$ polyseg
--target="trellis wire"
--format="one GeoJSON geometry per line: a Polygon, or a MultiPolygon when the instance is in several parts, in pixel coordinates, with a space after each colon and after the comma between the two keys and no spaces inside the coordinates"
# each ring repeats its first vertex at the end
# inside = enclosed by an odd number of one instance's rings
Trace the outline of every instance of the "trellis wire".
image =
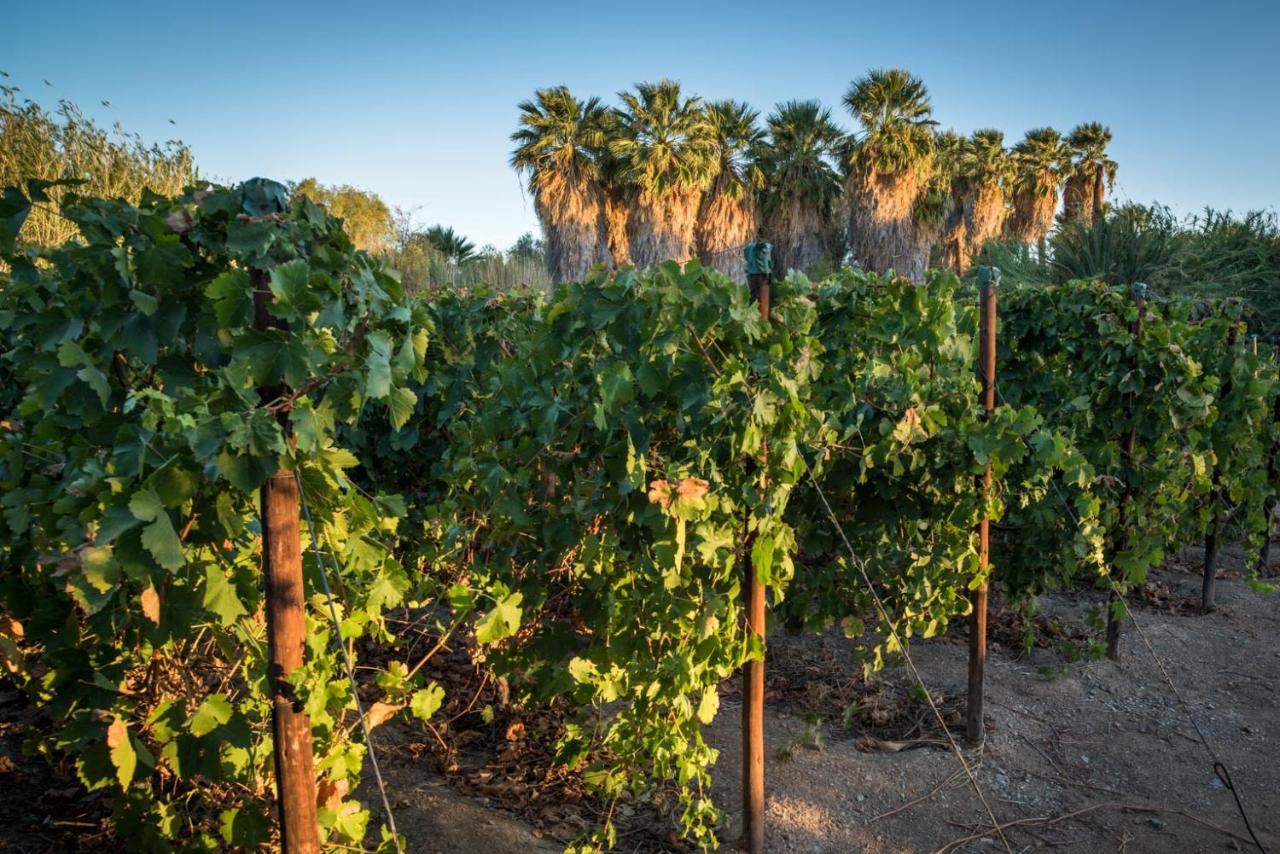
{"type": "MultiPolygon", "coordinates": [[[[371,734],[371,730],[360,698],[352,660],[342,636],[341,627],[327,575],[326,563],[319,548],[317,532],[312,520],[301,478],[296,470],[294,476],[298,486],[302,510],[307,524],[311,547],[319,572],[329,612],[334,626],[335,640],[342,654],[354,701],[363,732],[375,779],[387,820],[397,852],[404,854],[378,761],[371,734]]],[[[340,576],[340,567],[335,556],[329,551],[335,573],[340,576]]]]}

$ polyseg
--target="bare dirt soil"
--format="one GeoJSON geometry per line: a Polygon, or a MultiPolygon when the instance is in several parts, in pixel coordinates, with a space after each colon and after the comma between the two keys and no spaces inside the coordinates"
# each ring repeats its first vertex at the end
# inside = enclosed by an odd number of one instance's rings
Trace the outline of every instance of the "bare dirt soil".
{"type": "MultiPolygon", "coordinates": [[[[1280,841],[1280,597],[1254,593],[1242,578],[1242,553],[1227,548],[1222,556],[1216,613],[1198,613],[1200,550],[1188,549],[1155,575],[1132,608],[1142,633],[1126,622],[1120,662],[1084,660],[1084,610],[1104,601],[1095,590],[1047,596],[1033,649],[1022,649],[1023,618],[998,606],[992,609],[985,747],[963,752],[1012,851],[1218,852],[1255,850],[1228,789],[1220,781],[1195,726],[1226,765],[1259,837],[1273,851],[1280,841]],[[1144,636],[1188,704],[1183,708],[1143,641],[1144,636]]],[[[899,666],[866,683],[848,641],[838,634],[795,636],[770,635],[766,698],[767,851],[791,854],[850,852],[1004,851],[986,811],[907,671],[899,666]]],[[[461,648],[428,664],[431,677],[449,684],[448,726],[436,733],[411,724],[385,724],[374,733],[398,827],[412,851],[445,854],[557,851],[601,818],[604,808],[551,759],[559,716],[505,705],[503,686],[490,684],[461,648]]],[[[105,824],[106,802],[83,791],[71,770],[22,753],[22,732],[39,718],[15,692],[0,691],[0,851],[128,850],[105,824]]],[[[961,733],[967,654],[963,626],[945,637],[912,645],[911,654],[952,732],[961,733]]],[[[727,680],[719,716],[705,731],[719,751],[713,792],[727,819],[720,833],[728,851],[737,835],[741,747],[737,680],[727,680]]],[[[620,852],[687,851],[674,837],[672,816],[652,804],[626,802],[618,808],[620,852]]],[[[370,774],[359,795],[379,813],[370,774]]]]}
{"type": "MultiPolygon", "coordinates": [[[[1242,554],[1231,548],[1222,556],[1216,613],[1198,613],[1200,549],[1188,549],[1155,575],[1132,609],[1142,633],[1126,622],[1120,662],[1079,660],[1071,649],[1085,608],[1103,602],[1100,593],[1075,592],[1047,597],[1040,634],[1052,642],[1024,651],[1017,626],[1005,631],[1004,614],[993,614],[992,649],[987,672],[987,738],[984,748],[964,753],[1012,851],[1218,852],[1255,850],[1229,791],[1217,777],[1196,725],[1225,764],[1263,844],[1273,850],[1280,841],[1280,597],[1254,593],[1242,579],[1242,554]],[[1195,726],[1143,642],[1144,634],[1194,716],[1195,726]]],[[[902,668],[891,670],[873,685],[864,684],[847,640],[834,633],[822,636],[771,635],[766,713],[767,851],[801,854],[1005,850],[953,751],[938,745],[883,753],[884,739],[936,741],[942,733],[902,668]],[[852,704],[855,710],[846,726],[841,711],[852,704]]],[[[564,829],[519,818],[509,809],[492,809],[489,797],[466,795],[392,746],[387,761],[399,828],[421,852],[559,851],[564,829]]],[[[720,750],[713,792],[727,819],[720,836],[730,845],[737,835],[741,750],[736,684],[726,683],[724,704],[706,736],[720,750]]],[[[961,730],[967,654],[962,635],[913,645],[911,655],[957,735],[961,730]]],[[[682,850],[667,842],[669,827],[656,814],[640,812],[622,823],[621,851],[682,850]]]]}

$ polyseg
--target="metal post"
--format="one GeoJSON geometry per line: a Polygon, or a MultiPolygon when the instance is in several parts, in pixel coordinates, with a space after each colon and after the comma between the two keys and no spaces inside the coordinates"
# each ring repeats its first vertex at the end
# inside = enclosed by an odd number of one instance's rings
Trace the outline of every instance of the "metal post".
{"type": "MultiPolygon", "coordinates": [[[[300,531],[300,507],[297,481],[293,472],[280,471],[271,476],[260,490],[260,504],[263,538],[263,569],[269,655],[268,676],[272,701],[272,725],[282,852],[286,854],[319,854],[319,842],[311,725],[287,678],[303,662],[306,634],[300,531]]],[[[270,315],[267,308],[270,303],[269,273],[253,268],[249,273],[255,304],[255,327],[259,329],[288,329],[287,324],[270,315]]],[[[290,390],[285,386],[261,387],[258,392],[264,404],[282,399],[290,390]]],[[[287,435],[290,431],[288,410],[282,408],[277,416],[287,435]]]]}
{"type": "MultiPolygon", "coordinates": [[[[966,724],[966,737],[969,745],[981,746],[985,735],[983,702],[989,584],[985,579],[981,587],[970,592],[971,610],[969,625],[968,694],[966,724]]],[[[984,267],[979,271],[981,308],[979,337],[980,347],[979,374],[982,385],[980,399],[985,417],[991,418],[996,408],[996,353],[997,331],[996,288],[1000,278],[1000,270],[994,267],[984,267]]],[[[989,520],[984,506],[983,515],[977,526],[980,570],[986,572],[989,566],[989,520]]],[[[984,473],[976,480],[985,505],[992,489],[992,468],[988,462],[984,473]]]]}
{"type": "MultiPolygon", "coordinates": [[[[1116,547],[1116,553],[1126,550],[1129,544],[1128,526],[1128,506],[1132,500],[1133,486],[1132,482],[1133,458],[1136,448],[1137,432],[1136,423],[1131,423],[1131,430],[1121,438],[1121,450],[1129,469],[1121,499],[1119,518],[1119,536],[1116,547]]],[[[1107,639],[1107,657],[1113,660],[1119,660],[1119,646],[1121,617],[1116,610],[1123,612],[1124,608],[1117,608],[1117,603],[1122,599],[1115,589],[1114,580],[1109,595],[1106,633],[1107,639]]],[[[1131,290],[1137,311],[1137,318],[1130,325],[1130,332],[1137,341],[1141,341],[1146,302],[1146,284],[1134,283],[1131,290]]],[[[1131,398],[1129,408],[1130,421],[1135,418],[1135,405],[1131,398]]]]}
{"type": "MultiPolygon", "coordinates": [[[[748,661],[743,668],[742,758],[743,762],[743,833],[739,847],[750,854],[764,854],[764,657],[758,660],[748,661]]],[[[766,322],[770,320],[770,299],[771,245],[759,241],[746,247],[748,285],[752,298],[759,303],[761,315],[766,322]]],[[[766,620],[765,590],[756,573],[748,550],[744,565],[745,574],[744,583],[747,631],[764,645],[766,620]]],[[[767,464],[767,445],[763,462],[767,464]]]]}

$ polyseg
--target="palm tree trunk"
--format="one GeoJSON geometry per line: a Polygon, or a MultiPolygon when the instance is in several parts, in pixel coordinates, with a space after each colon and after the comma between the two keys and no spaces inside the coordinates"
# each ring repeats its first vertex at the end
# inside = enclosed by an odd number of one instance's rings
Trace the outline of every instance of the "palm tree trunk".
{"type": "Polygon", "coordinates": [[[602,262],[608,264],[611,260],[604,232],[603,197],[599,187],[586,177],[546,179],[539,187],[535,199],[535,208],[546,237],[548,270],[554,282],[581,281],[592,266],[602,262]]]}
{"type": "Polygon", "coordinates": [[[900,172],[886,175],[852,175],[847,183],[846,189],[850,205],[849,240],[855,256],[865,269],[882,273],[891,269],[913,281],[923,281],[930,240],[919,232],[915,219],[915,206],[923,185],[923,176],[913,172],[900,172]]]}
{"type": "Polygon", "coordinates": [[[695,236],[698,256],[703,264],[719,271],[741,283],[746,281],[745,261],[742,251],[743,245],[755,237],[758,224],[755,201],[745,188],[737,199],[729,193],[724,181],[718,180],[703,198],[698,217],[695,236]]]}
{"type": "Polygon", "coordinates": [[[1093,222],[1096,224],[1101,222],[1103,215],[1103,210],[1105,198],[1104,169],[1101,163],[1095,167],[1095,172],[1093,177],[1092,200],[1093,222]]]}
{"type": "Polygon", "coordinates": [[[614,187],[607,187],[604,192],[604,213],[606,241],[611,256],[612,266],[616,269],[632,262],[628,237],[628,205],[622,189],[614,187]]]}

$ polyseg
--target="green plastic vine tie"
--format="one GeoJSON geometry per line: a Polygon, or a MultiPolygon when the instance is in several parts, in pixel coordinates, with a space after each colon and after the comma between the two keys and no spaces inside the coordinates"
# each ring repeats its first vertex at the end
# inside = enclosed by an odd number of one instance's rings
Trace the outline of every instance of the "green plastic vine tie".
{"type": "Polygon", "coordinates": [[[288,207],[288,191],[285,185],[270,179],[257,177],[246,180],[238,186],[241,196],[241,209],[244,214],[255,217],[267,216],[286,212],[288,207]]]}
{"type": "Polygon", "coordinates": [[[773,269],[772,246],[768,241],[755,241],[745,245],[743,250],[747,275],[770,275],[773,269]]]}
{"type": "Polygon", "coordinates": [[[979,268],[979,288],[985,291],[988,287],[993,288],[998,287],[1001,277],[1001,271],[999,267],[993,266],[983,266],[979,268]]]}

